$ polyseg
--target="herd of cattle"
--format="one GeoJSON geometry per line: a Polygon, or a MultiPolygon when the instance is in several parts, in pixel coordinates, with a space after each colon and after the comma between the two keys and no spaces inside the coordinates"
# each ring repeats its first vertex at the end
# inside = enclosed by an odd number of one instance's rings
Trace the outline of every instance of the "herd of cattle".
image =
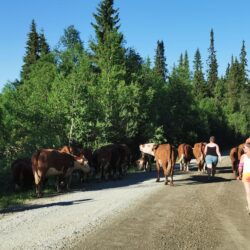
{"type": "MultiPolygon", "coordinates": [[[[129,166],[136,164],[139,170],[151,171],[152,163],[155,159],[157,176],[156,182],[160,182],[160,169],[162,168],[164,175],[166,186],[170,180],[170,185],[173,185],[173,178],[174,168],[177,158],[181,171],[189,171],[189,167],[191,159],[196,159],[198,172],[205,172],[205,158],[204,151],[206,142],[195,143],[193,147],[191,145],[183,143],[178,146],[177,152],[172,144],[156,144],[152,143],[142,144],[139,147],[141,156],[138,160],[134,160],[131,152],[128,146],[124,144],[110,144],[97,149],[93,152],[89,149],[77,148],[69,146],[65,146],[58,150],[52,149],[41,149],[35,152],[30,159],[26,158],[21,158],[14,161],[11,166],[12,174],[16,190],[31,188],[35,183],[37,197],[42,197],[42,186],[45,185],[46,181],[49,176],[57,176],[57,190],[60,191],[65,188],[69,189],[72,176],[76,173],[80,176],[81,182],[87,178],[100,180],[117,179],[122,178],[127,172],[129,166]]],[[[232,171],[237,179],[237,170],[240,157],[243,153],[243,144],[231,149],[230,154],[232,165],[232,171]]]]}

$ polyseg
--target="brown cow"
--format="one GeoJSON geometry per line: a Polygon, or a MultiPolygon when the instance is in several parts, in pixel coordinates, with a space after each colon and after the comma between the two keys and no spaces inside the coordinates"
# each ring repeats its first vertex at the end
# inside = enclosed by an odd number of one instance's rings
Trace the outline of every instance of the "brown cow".
{"type": "Polygon", "coordinates": [[[231,148],[230,152],[229,156],[230,155],[231,162],[232,166],[232,170],[235,178],[239,177],[238,176],[238,166],[241,156],[244,152],[243,147],[244,147],[244,143],[242,144],[241,144],[235,147],[231,148]]]}
{"type": "Polygon", "coordinates": [[[194,147],[193,148],[193,154],[196,160],[198,169],[198,172],[205,172],[205,158],[204,151],[206,144],[205,142],[201,142],[199,143],[195,143],[194,147]]]}
{"type": "MultiPolygon", "coordinates": [[[[58,176],[68,184],[67,180],[72,174],[73,170],[77,169],[88,168],[87,161],[84,161],[83,158],[77,157],[73,155],[64,152],[60,152],[56,150],[50,149],[42,149],[35,152],[32,156],[32,169],[35,181],[36,187],[36,192],[38,197],[41,197],[42,193],[41,192],[43,180],[44,180],[46,176],[54,175],[58,176]]],[[[57,189],[59,192],[61,188],[60,186],[59,179],[57,185],[57,189]]]]}
{"type": "Polygon", "coordinates": [[[193,157],[193,152],[192,147],[188,144],[183,143],[178,146],[178,156],[180,167],[180,171],[189,171],[189,166],[190,162],[193,157]]]}
{"type": "Polygon", "coordinates": [[[168,183],[168,178],[170,175],[170,185],[173,185],[173,177],[174,167],[176,159],[176,156],[175,151],[173,146],[169,144],[159,144],[161,145],[157,145],[153,146],[153,150],[155,157],[157,174],[157,178],[156,181],[159,182],[160,180],[160,167],[162,167],[164,173],[165,181],[165,185],[169,184],[168,183]]]}
{"type": "Polygon", "coordinates": [[[32,188],[32,187],[34,184],[34,179],[32,171],[32,167],[31,160],[30,158],[20,158],[18,159],[17,159],[12,163],[11,168],[13,181],[15,185],[15,190],[17,191],[19,190],[32,188]]]}
{"type": "MultiPolygon", "coordinates": [[[[90,168],[86,168],[75,169],[73,172],[78,174],[79,177],[81,182],[83,182],[94,172],[92,168],[92,151],[89,149],[85,149],[78,147],[80,148],[64,145],[60,150],[59,148],[59,152],[63,152],[77,156],[81,158],[85,161],[87,160],[90,168]]],[[[71,176],[70,178],[70,183],[71,181],[71,176]]]]}
{"type": "Polygon", "coordinates": [[[97,179],[103,179],[107,180],[110,178],[116,179],[121,177],[126,174],[128,166],[129,166],[131,160],[131,156],[129,148],[124,144],[111,144],[109,145],[103,146],[100,148],[94,151],[93,156],[93,164],[95,168],[96,178],[97,179]]]}
{"type": "Polygon", "coordinates": [[[117,144],[118,149],[120,156],[120,160],[118,164],[119,164],[118,171],[119,169],[120,176],[122,176],[126,175],[128,168],[131,164],[132,159],[132,155],[130,150],[128,146],[125,144],[117,144]]]}

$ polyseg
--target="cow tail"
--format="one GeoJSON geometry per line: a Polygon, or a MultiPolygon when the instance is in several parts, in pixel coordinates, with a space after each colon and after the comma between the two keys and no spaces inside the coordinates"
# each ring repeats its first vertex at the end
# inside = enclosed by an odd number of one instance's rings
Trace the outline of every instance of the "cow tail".
{"type": "Polygon", "coordinates": [[[172,170],[171,172],[172,168],[172,160],[173,154],[172,150],[173,152],[172,147],[169,143],[169,149],[170,153],[169,158],[167,169],[167,176],[172,175],[172,170]]]}

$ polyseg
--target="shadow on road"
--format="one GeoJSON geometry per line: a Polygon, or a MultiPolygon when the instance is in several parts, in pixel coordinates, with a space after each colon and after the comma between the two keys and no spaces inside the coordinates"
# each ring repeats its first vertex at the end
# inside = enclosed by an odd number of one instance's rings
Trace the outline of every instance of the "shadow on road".
{"type": "Polygon", "coordinates": [[[93,201],[92,199],[82,199],[80,200],[64,201],[52,203],[46,204],[42,204],[26,205],[16,206],[11,208],[7,208],[2,210],[0,210],[0,213],[5,214],[7,213],[20,212],[37,209],[43,208],[47,208],[55,206],[68,206],[82,203],[86,202],[93,201]]]}

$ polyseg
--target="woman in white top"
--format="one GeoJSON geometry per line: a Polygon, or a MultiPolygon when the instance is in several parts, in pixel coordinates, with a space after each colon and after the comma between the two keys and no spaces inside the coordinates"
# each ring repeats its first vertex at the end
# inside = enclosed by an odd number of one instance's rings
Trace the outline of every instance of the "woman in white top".
{"type": "Polygon", "coordinates": [[[249,143],[245,143],[244,148],[244,153],[241,157],[238,170],[239,170],[239,179],[243,182],[246,194],[247,204],[248,204],[247,209],[249,216],[250,214],[250,141],[249,143]]]}
{"type": "Polygon", "coordinates": [[[215,171],[218,160],[221,161],[221,155],[219,147],[215,142],[215,137],[213,136],[211,136],[208,144],[206,144],[204,152],[205,156],[205,159],[207,167],[208,179],[209,177],[210,179],[211,173],[213,177],[215,175],[215,171]]]}

